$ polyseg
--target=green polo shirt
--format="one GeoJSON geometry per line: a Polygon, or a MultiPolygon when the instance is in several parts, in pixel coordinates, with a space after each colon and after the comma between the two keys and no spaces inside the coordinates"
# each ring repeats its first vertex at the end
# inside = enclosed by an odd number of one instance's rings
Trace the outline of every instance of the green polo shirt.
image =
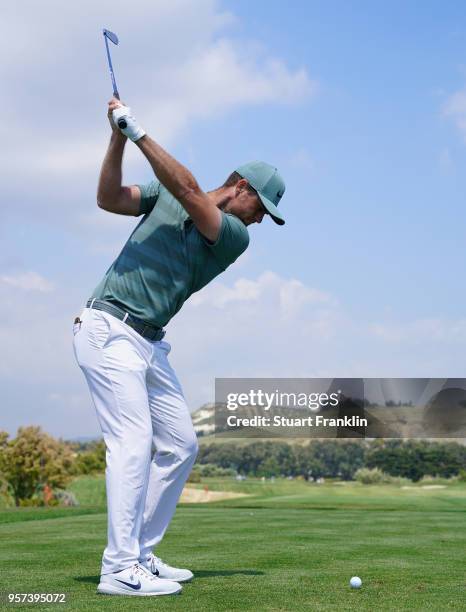
{"type": "Polygon", "coordinates": [[[159,181],[155,180],[148,184],[140,186],[141,194],[140,214],[145,215],[130,236],[122,250],[92,294],[93,298],[115,301],[128,312],[138,318],[159,327],[165,326],[191,295],[203,287],[235,261],[246,249],[249,243],[249,234],[243,222],[234,215],[222,213],[222,223],[217,242],[211,243],[199,232],[182,206],[159,181]]]}

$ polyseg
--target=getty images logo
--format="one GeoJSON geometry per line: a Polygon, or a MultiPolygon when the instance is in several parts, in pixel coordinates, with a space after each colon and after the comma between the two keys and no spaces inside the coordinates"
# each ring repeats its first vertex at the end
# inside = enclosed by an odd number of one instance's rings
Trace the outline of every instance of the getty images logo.
{"type": "Polygon", "coordinates": [[[272,408],[309,408],[311,411],[316,412],[323,408],[335,407],[339,405],[341,390],[331,393],[305,393],[281,392],[277,390],[273,392],[266,392],[262,390],[254,390],[252,389],[247,392],[239,393],[231,393],[227,394],[226,403],[228,410],[234,411],[242,407],[259,407],[266,411],[272,408]]]}

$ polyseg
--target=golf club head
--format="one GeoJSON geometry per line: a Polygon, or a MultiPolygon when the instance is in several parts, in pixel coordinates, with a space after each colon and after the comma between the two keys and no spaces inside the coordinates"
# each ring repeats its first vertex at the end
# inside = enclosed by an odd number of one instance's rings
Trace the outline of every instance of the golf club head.
{"type": "Polygon", "coordinates": [[[118,45],[119,41],[117,35],[114,33],[104,28],[103,31],[104,36],[108,38],[113,44],[118,45]]]}

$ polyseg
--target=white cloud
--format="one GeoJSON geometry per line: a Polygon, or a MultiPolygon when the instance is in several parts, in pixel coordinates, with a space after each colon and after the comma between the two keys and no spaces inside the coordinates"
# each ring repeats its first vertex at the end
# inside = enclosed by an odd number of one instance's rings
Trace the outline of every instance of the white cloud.
{"type": "Polygon", "coordinates": [[[219,40],[212,39],[209,44],[195,52],[188,50],[185,57],[176,63],[167,62],[159,68],[157,83],[163,83],[163,88],[154,95],[138,102],[140,109],[140,120],[157,134],[162,143],[169,144],[193,121],[223,117],[236,109],[246,106],[266,104],[279,105],[294,105],[314,95],[318,89],[317,82],[312,82],[305,68],[289,69],[281,59],[269,57],[255,45],[243,41],[239,42],[224,38],[219,40]]]}
{"type": "Polygon", "coordinates": [[[241,278],[231,284],[214,282],[188,301],[182,313],[175,318],[169,329],[168,341],[173,343],[175,360],[181,373],[187,371],[191,380],[188,396],[194,406],[199,403],[200,395],[198,389],[208,378],[213,389],[213,376],[288,376],[293,377],[308,376],[322,368],[322,357],[328,350],[326,343],[330,342],[334,348],[340,330],[350,328],[345,323],[346,317],[335,298],[324,292],[308,286],[298,279],[284,278],[268,270],[255,279],[241,278]]]}
{"type": "Polygon", "coordinates": [[[267,56],[254,45],[235,42],[224,38],[213,42],[196,55],[187,57],[185,63],[174,70],[166,71],[166,79],[169,90],[179,94],[177,98],[184,103],[186,113],[210,118],[213,113],[224,113],[237,106],[248,104],[262,104],[268,102],[282,104],[293,104],[301,101],[316,91],[318,85],[310,81],[307,71],[303,68],[294,71],[289,69],[282,60],[267,56]]]}
{"type": "MultiPolygon", "coordinates": [[[[83,178],[98,171],[109,133],[106,115],[106,105],[111,89],[101,29],[103,24],[109,24],[120,35],[120,46],[111,48],[117,80],[123,99],[130,103],[141,124],[165,146],[171,146],[189,125],[196,121],[225,116],[240,107],[263,104],[287,105],[299,103],[315,93],[318,85],[311,80],[305,67],[290,67],[279,57],[254,41],[227,37],[226,31],[235,27],[238,19],[213,0],[178,0],[169,2],[134,0],[130,10],[118,11],[114,2],[85,0],[76,4],[24,2],[18,6],[4,7],[0,29],[0,53],[10,59],[0,67],[0,75],[9,85],[2,102],[9,121],[3,125],[5,146],[0,156],[2,168],[18,175],[63,181],[70,176],[83,178]]],[[[136,147],[129,147],[130,161],[140,164],[145,163],[136,147]]]]}
{"type": "Polygon", "coordinates": [[[92,135],[84,140],[74,139],[73,142],[63,142],[63,139],[48,139],[47,146],[40,156],[35,157],[35,170],[42,173],[46,173],[51,177],[57,174],[59,178],[65,174],[75,173],[78,169],[81,172],[92,172],[97,174],[98,170],[96,163],[96,159],[102,159],[105,152],[105,145],[101,140],[98,143],[92,135]]]}
{"type": "MultiPolygon", "coordinates": [[[[189,301],[169,325],[166,339],[174,347],[170,356],[192,409],[207,401],[213,400],[215,376],[262,377],[335,377],[460,376],[466,330],[466,320],[422,319],[395,323],[381,319],[370,323],[351,315],[348,308],[333,296],[296,278],[287,278],[269,271],[254,278],[240,278],[235,281],[214,282],[189,301]]],[[[25,288],[50,286],[54,284],[33,273],[6,277],[12,279],[23,278],[21,282],[0,282],[0,343],[4,357],[0,362],[0,370],[5,408],[2,414],[2,427],[14,432],[19,424],[38,423],[56,435],[76,436],[98,433],[98,425],[84,378],[74,359],[72,345],[72,320],[83,308],[82,290],[72,284],[53,292],[33,291],[24,299],[25,288]]]]}
{"type": "Polygon", "coordinates": [[[261,301],[277,304],[280,318],[289,318],[298,314],[304,306],[312,304],[332,303],[332,297],[321,291],[307,287],[300,281],[296,279],[283,279],[272,271],[266,271],[260,275],[256,281],[243,278],[236,281],[231,288],[219,282],[208,286],[191,298],[190,303],[195,307],[207,304],[216,308],[224,308],[235,302],[241,302],[256,304],[261,301]]]}
{"type": "Polygon", "coordinates": [[[34,291],[46,293],[49,292],[54,291],[54,284],[45,278],[35,272],[29,271],[14,276],[2,275],[0,277],[0,283],[18,289],[25,291],[34,291]]]}
{"type": "MultiPolygon", "coordinates": [[[[335,302],[329,294],[315,289],[306,287],[301,281],[294,279],[290,279],[281,285],[280,290],[280,309],[283,317],[289,319],[297,315],[307,306],[325,303],[332,304],[335,302]]],[[[274,281],[279,279],[274,276],[274,281]]]]}
{"type": "Polygon", "coordinates": [[[372,322],[359,318],[335,297],[294,278],[286,278],[269,271],[254,279],[242,278],[230,283],[216,281],[191,298],[169,326],[167,339],[173,346],[172,361],[177,370],[192,408],[196,408],[202,401],[213,400],[214,377],[363,377],[452,376],[461,375],[462,348],[466,339],[466,320],[446,320],[441,318],[409,320],[396,324],[386,320],[390,314],[372,322]],[[210,394],[206,392],[206,382],[210,382],[210,394]]]}
{"type": "MultiPolygon", "coordinates": [[[[0,62],[0,79],[8,85],[1,94],[5,120],[2,125],[3,146],[0,155],[0,163],[5,177],[2,198],[8,205],[0,209],[5,229],[10,220],[27,229],[33,239],[17,243],[21,257],[9,252],[0,279],[0,343],[4,357],[0,363],[0,371],[6,416],[2,414],[2,425],[14,429],[18,424],[41,421],[51,432],[61,428],[67,435],[84,433],[97,424],[82,417],[91,405],[85,381],[72,355],[72,319],[81,312],[89,290],[95,286],[139,219],[114,215],[98,210],[95,199],[97,177],[110,134],[105,110],[111,87],[101,29],[108,26],[119,35],[120,45],[112,49],[114,67],[122,98],[130,104],[142,125],[170,150],[193,125],[225,117],[241,108],[263,105],[295,105],[312,97],[317,87],[304,66],[288,64],[273,45],[263,46],[256,40],[244,40],[237,17],[216,0],[133,0],[130,11],[123,2],[82,0],[78,3],[24,1],[3,6],[0,24],[0,54],[9,61],[0,62]],[[64,281],[60,282],[31,271],[38,257],[46,266],[53,256],[55,274],[64,281]]],[[[133,143],[128,143],[124,163],[124,182],[151,175],[146,161],[133,143]]],[[[209,381],[208,374],[199,382],[189,377],[189,367],[180,373],[181,378],[204,394],[209,381]]],[[[244,267],[249,257],[247,253],[238,263],[244,267]]],[[[250,303],[233,299],[232,305],[243,303],[249,309],[250,303]]],[[[290,308],[284,295],[285,310],[290,308]]]]}

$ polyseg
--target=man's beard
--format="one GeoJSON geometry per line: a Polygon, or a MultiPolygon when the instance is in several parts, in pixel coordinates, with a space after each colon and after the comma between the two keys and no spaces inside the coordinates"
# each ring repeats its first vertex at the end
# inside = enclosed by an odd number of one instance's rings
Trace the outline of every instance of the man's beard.
{"type": "MultiPolygon", "coordinates": [[[[226,197],[222,199],[221,199],[217,206],[223,212],[229,213],[230,198],[226,197]]],[[[242,216],[236,213],[230,213],[232,214],[239,218],[245,225],[249,224],[244,220],[242,216]]]]}

